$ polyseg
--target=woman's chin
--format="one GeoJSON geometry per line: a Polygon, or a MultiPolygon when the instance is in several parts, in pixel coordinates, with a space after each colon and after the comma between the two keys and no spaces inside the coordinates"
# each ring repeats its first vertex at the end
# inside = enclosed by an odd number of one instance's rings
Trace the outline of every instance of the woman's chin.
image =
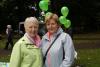
{"type": "Polygon", "coordinates": [[[54,34],[54,32],[52,31],[48,32],[51,34],[54,34]]]}
{"type": "Polygon", "coordinates": [[[30,35],[31,38],[32,36],[32,38],[36,36],[34,35],[30,35]]]}

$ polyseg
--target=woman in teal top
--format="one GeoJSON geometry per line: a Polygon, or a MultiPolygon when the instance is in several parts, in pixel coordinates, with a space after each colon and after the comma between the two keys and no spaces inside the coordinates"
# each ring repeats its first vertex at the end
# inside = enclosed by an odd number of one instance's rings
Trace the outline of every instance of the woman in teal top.
{"type": "Polygon", "coordinates": [[[37,33],[38,31],[39,23],[38,25],[38,20],[34,17],[29,17],[27,18],[26,19],[24,25],[25,29],[25,33],[26,32],[22,38],[18,40],[18,42],[14,45],[11,56],[10,61],[10,62],[9,66],[12,67],[42,67],[42,55],[40,47],[39,49],[40,42],[40,38],[37,33]]]}

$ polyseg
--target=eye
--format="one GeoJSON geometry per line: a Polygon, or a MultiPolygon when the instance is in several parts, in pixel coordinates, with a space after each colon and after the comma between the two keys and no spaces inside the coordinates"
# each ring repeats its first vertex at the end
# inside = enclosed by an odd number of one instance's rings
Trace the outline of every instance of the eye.
{"type": "Polygon", "coordinates": [[[34,28],[38,28],[38,26],[34,26],[34,28]]]}
{"type": "Polygon", "coordinates": [[[32,28],[32,26],[28,27],[31,28],[32,28]]]}
{"type": "Polygon", "coordinates": [[[52,23],[52,25],[55,25],[55,23],[52,23]]]}
{"type": "Polygon", "coordinates": [[[49,26],[51,24],[48,23],[45,25],[49,26]]]}

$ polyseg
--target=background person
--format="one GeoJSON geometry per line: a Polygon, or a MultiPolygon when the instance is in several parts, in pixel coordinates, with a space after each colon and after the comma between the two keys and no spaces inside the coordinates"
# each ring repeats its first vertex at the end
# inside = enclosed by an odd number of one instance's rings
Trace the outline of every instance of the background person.
{"type": "Polygon", "coordinates": [[[6,33],[7,37],[7,41],[6,44],[5,49],[8,49],[9,43],[11,46],[12,49],[13,47],[13,33],[12,26],[11,25],[7,25],[6,33]]]}

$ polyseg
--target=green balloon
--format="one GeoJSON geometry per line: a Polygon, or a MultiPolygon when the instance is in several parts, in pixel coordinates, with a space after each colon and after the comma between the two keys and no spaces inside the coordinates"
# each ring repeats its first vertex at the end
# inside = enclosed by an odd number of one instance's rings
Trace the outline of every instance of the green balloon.
{"type": "Polygon", "coordinates": [[[63,24],[67,23],[67,21],[66,17],[62,16],[60,16],[59,20],[61,24],[63,24]]]}
{"type": "Polygon", "coordinates": [[[61,8],[61,12],[63,16],[67,17],[68,13],[69,13],[69,9],[65,6],[61,8]]]}
{"type": "Polygon", "coordinates": [[[48,2],[51,0],[42,0],[48,2]]]}
{"type": "Polygon", "coordinates": [[[44,11],[47,11],[48,9],[48,2],[44,1],[40,1],[39,4],[40,9],[44,11]]]}
{"type": "Polygon", "coordinates": [[[64,24],[65,28],[69,28],[71,25],[71,21],[67,19],[67,22],[64,24]]]}
{"type": "Polygon", "coordinates": [[[47,12],[45,15],[46,18],[48,16],[53,13],[50,12],[47,12]]]}

